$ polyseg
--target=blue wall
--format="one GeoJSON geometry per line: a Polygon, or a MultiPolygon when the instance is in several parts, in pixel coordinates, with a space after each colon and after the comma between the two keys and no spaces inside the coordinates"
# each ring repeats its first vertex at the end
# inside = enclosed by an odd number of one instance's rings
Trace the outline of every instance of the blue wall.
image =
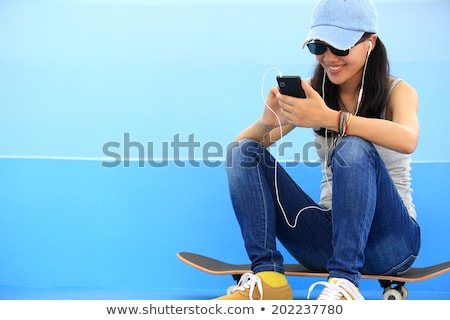
{"type": "MultiPolygon", "coordinates": [[[[45,1],[5,0],[0,3],[0,166],[0,298],[207,298],[222,293],[231,279],[206,275],[184,265],[175,258],[176,251],[194,251],[233,261],[243,261],[245,257],[238,228],[229,201],[222,159],[227,145],[239,131],[259,116],[267,87],[274,85],[275,66],[285,74],[310,75],[315,59],[300,47],[307,30],[314,1],[191,1],[97,0],[45,1]]],[[[419,146],[413,157],[414,196],[423,228],[423,250],[416,265],[425,265],[450,259],[448,230],[450,223],[445,199],[449,198],[450,152],[445,139],[449,135],[450,97],[445,93],[450,66],[448,38],[450,1],[377,1],[380,19],[379,36],[387,46],[393,74],[406,80],[419,91],[422,132],[419,146]]],[[[411,297],[450,298],[450,276],[445,275],[434,280],[410,285],[411,297]]],[[[292,171],[314,196],[318,196],[319,168],[298,164],[292,171]]],[[[299,130],[284,139],[294,143],[285,160],[291,160],[311,138],[310,130],[299,130]]],[[[300,297],[305,295],[311,279],[292,279],[300,297]]],[[[376,291],[377,283],[363,282],[363,290],[376,291]]],[[[300,159],[316,159],[313,151],[300,159]]]]}

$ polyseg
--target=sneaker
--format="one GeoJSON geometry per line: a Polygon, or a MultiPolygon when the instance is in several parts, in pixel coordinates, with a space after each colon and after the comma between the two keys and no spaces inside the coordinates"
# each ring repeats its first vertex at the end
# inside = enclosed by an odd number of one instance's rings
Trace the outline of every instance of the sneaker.
{"type": "Polygon", "coordinates": [[[238,283],[231,293],[227,295],[219,297],[213,300],[293,300],[293,295],[292,290],[289,284],[279,287],[272,287],[267,284],[259,277],[251,273],[245,273],[240,279],[238,283]]]}
{"type": "Polygon", "coordinates": [[[320,294],[317,300],[364,300],[364,298],[361,294],[358,288],[351,282],[345,279],[339,278],[330,278],[327,282],[321,281],[317,282],[310,286],[307,298],[308,300],[313,289],[317,285],[324,285],[325,287],[320,294]]]}

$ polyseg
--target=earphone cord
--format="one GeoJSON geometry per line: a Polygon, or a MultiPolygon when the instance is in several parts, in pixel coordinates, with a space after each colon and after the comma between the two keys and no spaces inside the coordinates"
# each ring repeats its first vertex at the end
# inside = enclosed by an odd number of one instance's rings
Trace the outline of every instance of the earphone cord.
{"type": "MultiPolygon", "coordinates": [[[[359,110],[363,94],[365,79],[368,62],[369,56],[371,52],[372,47],[372,43],[370,41],[370,47],[368,52],[366,58],[363,70],[362,78],[361,83],[361,87],[359,91],[357,103],[355,110],[354,116],[356,116],[359,110]]],[[[325,138],[326,150],[324,158],[324,171],[326,182],[331,190],[331,185],[328,176],[327,172],[330,148],[328,145],[328,129],[325,129],[325,138]]],[[[325,102],[325,87],[326,73],[324,69],[322,85],[322,98],[325,102]]],[[[334,148],[338,139],[337,135],[332,143],[332,147],[334,148]]]]}
{"type": "Polygon", "coordinates": [[[368,60],[370,55],[370,51],[372,47],[372,43],[370,41],[370,48],[367,54],[366,59],[363,70],[362,78],[361,82],[361,86],[358,97],[357,104],[355,111],[354,116],[356,116],[359,110],[360,105],[362,98],[364,85],[365,81],[365,77],[368,63],[368,60]]]}
{"type": "MultiPolygon", "coordinates": [[[[299,210],[296,215],[293,224],[290,223],[285,210],[281,202],[278,184],[278,166],[279,148],[277,154],[274,158],[275,163],[274,164],[274,181],[277,204],[279,205],[282,214],[288,226],[293,229],[296,228],[300,214],[309,209],[317,209],[323,211],[327,211],[330,209],[325,209],[318,206],[310,205],[312,206],[307,206],[299,210]]],[[[274,70],[278,71],[279,76],[283,75],[282,74],[279,68],[275,67],[269,67],[265,72],[262,79],[261,92],[262,98],[264,102],[265,107],[269,109],[273,113],[277,120],[280,131],[280,138],[279,140],[282,145],[283,137],[283,130],[280,118],[276,113],[266,102],[264,94],[264,87],[265,79],[269,71],[274,69],[274,70]]]]}

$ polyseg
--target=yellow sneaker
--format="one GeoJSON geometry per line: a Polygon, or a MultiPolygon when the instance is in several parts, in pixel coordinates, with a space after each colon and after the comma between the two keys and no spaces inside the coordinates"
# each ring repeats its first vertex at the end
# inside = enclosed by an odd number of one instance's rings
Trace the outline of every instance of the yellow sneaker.
{"type": "Polygon", "coordinates": [[[311,293],[313,289],[316,285],[324,285],[325,287],[320,294],[316,300],[364,300],[364,298],[361,294],[358,288],[351,282],[345,279],[339,278],[329,278],[328,282],[320,281],[315,283],[311,285],[308,291],[307,299],[309,299],[311,293]]]}
{"type": "Polygon", "coordinates": [[[231,294],[226,295],[219,297],[213,300],[292,300],[293,296],[292,289],[289,284],[279,287],[274,287],[270,286],[264,282],[261,278],[251,273],[245,273],[241,278],[238,283],[236,287],[232,290],[231,294]]]}

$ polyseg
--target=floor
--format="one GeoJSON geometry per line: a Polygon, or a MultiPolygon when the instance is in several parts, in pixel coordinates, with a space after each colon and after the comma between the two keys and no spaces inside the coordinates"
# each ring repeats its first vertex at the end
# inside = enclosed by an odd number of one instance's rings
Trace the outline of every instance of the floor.
{"type": "MultiPolygon", "coordinates": [[[[173,289],[167,290],[154,290],[150,291],[107,289],[66,288],[37,289],[25,288],[16,288],[0,287],[0,299],[7,300],[209,300],[224,293],[219,290],[196,290],[190,291],[173,289]]],[[[408,300],[450,300],[450,292],[441,291],[421,292],[410,290],[408,300]]],[[[382,288],[378,291],[367,291],[363,292],[364,296],[367,300],[378,300],[382,299],[382,288]]],[[[302,300],[306,299],[307,289],[303,290],[294,290],[294,299],[298,300],[302,300]]]]}

